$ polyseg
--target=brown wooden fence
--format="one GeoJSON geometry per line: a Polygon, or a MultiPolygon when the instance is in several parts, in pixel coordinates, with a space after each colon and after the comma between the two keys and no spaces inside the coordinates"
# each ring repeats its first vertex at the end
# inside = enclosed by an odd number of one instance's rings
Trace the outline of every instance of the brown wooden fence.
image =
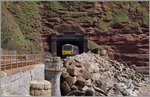
{"type": "Polygon", "coordinates": [[[22,67],[30,65],[38,64],[39,63],[43,63],[43,54],[17,54],[17,52],[15,51],[1,51],[1,70],[6,70],[15,68],[22,67]]]}

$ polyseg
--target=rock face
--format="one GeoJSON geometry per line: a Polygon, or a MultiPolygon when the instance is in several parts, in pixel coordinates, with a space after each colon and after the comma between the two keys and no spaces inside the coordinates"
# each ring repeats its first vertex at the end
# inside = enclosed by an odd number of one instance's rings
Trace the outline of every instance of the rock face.
{"type": "MultiPolygon", "coordinates": [[[[71,5],[69,7],[71,8],[67,9],[55,10],[49,9],[49,3],[47,2],[43,2],[40,4],[44,6],[42,13],[42,31],[41,33],[49,35],[53,33],[61,34],[65,31],[74,31],[78,33],[88,33],[90,37],[90,39],[95,41],[100,45],[106,49],[110,58],[115,60],[124,62],[128,65],[132,65],[134,64],[138,66],[148,66],[148,36],[149,28],[148,23],[145,22],[146,21],[148,22],[148,2],[143,2],[139,1],[141,2],[79,2],[81,3],[80,7],[75,6],[71,5]],[[147,20],[146,19],[147,16],[147,20]]],[[[42,41],[45,42],[45,50],[48,50],[48,45],[49,45],[46,41],[42,41]]],[[[56,3],[60,4],[62,3],[58,2],[56,3]]],[[[69,4],[71,3],[67,2],[65,2],[69,4]]],[[[50,36],[46,36],[44,37],[48,37],[50,36]]]]}
{"type": "MultiPolygon", "coordinates": [[[[26,2],[15,3],[9,2],[11,3],[2,4],[2,19],[6,22],[4,28],[2,28],[2,32],[6,32],[6,38],[8,37],[8,39],[2,38],[2,48],[7,48],[16,50],[21,52],[25,50],[26,51],[31,49],[31,53],[39,53],[37,48],[49,52],[51,47],[50,48],[51,34],[61,34],[64,32],[70,32],[72,31],[81,34],[85,33],[89,34],[91,40],[95,41],[103,47],[107,49],[108,55],[111,59],[116,59],[114,60],[122,61],[129,65],[148,66],[148,53],[149,19],[149,2],[147,1],[119,2],[110,2],[105,1],[105,2],[100,1],[90,2],[85,1],[85,2],[57,2],[42,1],[40,2],[34,2],[30,3],[26,2]],[[15,41],[8,41],[9,37],[14,37],[15,41]],[[14,35],[19,35],[20,37],[18,38],[14,35]],[[35,8],[28,9],[31,6],[35,8]],[[12,35],[11,34],[12,32],[17,33],[12,35]],[[18,43],[19,40],[22,43],[18,43]],[[29,43],[33,41],[33,44],[29,43]],[[20,34],[23,33],[23,36],[20,34]],[[31,41],[29,42],[25,40],[31,41]],[[16,45],[13,47],[12,45],[16,45]],[[15,47],[19,47],[18,49],[15,47]]],[[[3,26],[3,20],[2,23],[3,26]]]]}
{"type": "Polygon", "coordinates": [[[64,69],[62,73],[61,80],[61,94],[64,95],[88,96],[95,96],[93,95],[100,96],[117,96],[121,95],[128,96],[136,96],[140,93],[139,89],[145,84],[148,84],[148,74],[147,76],[144,74],[139,73],[132,68],[130,68],[119,62],[113,60],[107,59],[102,58],[100,55],[91,53],[83,53],[83,54],[70,57],[64,59],[64,69]],[[69,66],[74,66],[74,69],[77,69],[78,73],[78,75],[71,74],[73,73],[69,71],[66,70],[71,67],[69,66]],[[67,77],[63,75],[67,74],[67,77]],[[75,64],[80,64],[80,66],[78,65],[75,64]]]}
{"type": "Polygon", "coordinates": [[[148,42],[148,32],[140,33],[135,33],[139,31],[138,30],[134,30],[130,31],[131,32],[124,30],[126,31],[119,31],[115,30],[115,32],[107,33],[99,35],[100,36],[92,37],[96,40],[107,50],[108,56],[112,59],[113,59],[124,62],[125,63],[128,65],[144,66],[148,66],[148,42]],[[131,34],[132,33],[134,34],[131,34]]]}

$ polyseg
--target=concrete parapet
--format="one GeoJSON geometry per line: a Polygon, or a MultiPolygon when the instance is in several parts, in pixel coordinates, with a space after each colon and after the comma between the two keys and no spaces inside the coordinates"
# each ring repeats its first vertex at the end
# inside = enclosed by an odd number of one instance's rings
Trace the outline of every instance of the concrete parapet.
{"type": "Polygon", "coordinates": [[[15,95],[29,95],[30,89],[30,82],[33,80],[44,80],[44,64],[36,64],[38,65],[34,65],[23,67],[10,70],[2,71],[0,73],[0,83],[1,81],[0,88],[1,89],[0,93],[2,96],[15,95]]]}

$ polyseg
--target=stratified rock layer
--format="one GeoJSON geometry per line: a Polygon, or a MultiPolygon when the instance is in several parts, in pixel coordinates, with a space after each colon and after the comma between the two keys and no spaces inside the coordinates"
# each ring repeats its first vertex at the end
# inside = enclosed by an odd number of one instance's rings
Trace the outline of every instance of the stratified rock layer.
{"type": "MultiPolygon", "coordinates": [[[[143,1],[137,2],[99,2],[95,1],[97,2],[81,2],[80,6],[73,7],[75,6],[69,5],[70,9],[53,10],[49,9],[49,3],[47,2],[41,2],[42,8],[43,9],[42,14],[42,34],[46,34],[49,36],[50,34],[55,33],[60,34],[66,31],[70,32],[74,31],[81,34],[84,33],[88,33],[90,37],[90,39],[96,41],[96,42],[107,50],[109,58],[124,62],[128,65],[145,66],[149,67],[148,66],[148,60],[149,62],[148,53],[148,45],[149,27],[147,23],[145,24],[146,21],[148,22],[148,20],[149,19],[145,20],[148,15],[148,2],[141,2],[143,1]]],[[[43,47],[47,52],[49,48],[49,43],[46,43],[46,41],[42,41],[45,42],[43,47]]]]}

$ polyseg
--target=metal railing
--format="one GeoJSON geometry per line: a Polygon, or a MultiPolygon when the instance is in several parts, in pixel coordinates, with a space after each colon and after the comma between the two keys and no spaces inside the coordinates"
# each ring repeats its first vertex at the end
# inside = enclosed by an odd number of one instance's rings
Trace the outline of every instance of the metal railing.
{"type": "Polygon", "coordinates": [[[2,51],[1,54],[1,68],[2,72],[4,70],[6,70],[15,68],[22,67],[30,65],[38,64],[39,63],[44,63],[44,58],[43,60],[44,56],[43,54],[18,54],[14,51],[2,51]]]}

